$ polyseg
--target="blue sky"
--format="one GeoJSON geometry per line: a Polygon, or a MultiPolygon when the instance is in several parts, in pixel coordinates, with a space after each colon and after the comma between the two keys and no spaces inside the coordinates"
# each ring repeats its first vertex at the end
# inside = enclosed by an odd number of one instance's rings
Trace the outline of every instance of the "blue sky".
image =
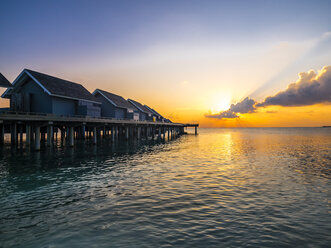
{"type": "Polygon", "coordinates": [[[185,111],[201,113],[208,111],[218,111],[225,106],[250,96],[260,100],[267,96],[280,90],[297,78],[297,73],[311,69],[316,70],[330,64],[331,48],[331,1],[261,1],[84,1],[28,1],[2,0],[0,10],[0,71],[12,82],[23,68],[29,68],[82,83],[91,91],[98,87],[128,97],[132,97],[154,106],[158,109],[166,110],[170,95],[174,106],[181,106],[173,112],[185,111]]]}
{"type": "MultiPolygon", "coordinates": [[[[285,40],[289,41],[316,37],[327,31],[331,30],[330,1],[185,1],[32,1],[6,1],[1,1],[0,16],[1,43],[0,50],[1,57],[14,63],[18,59],[24,59],[28,56],[32,56],[37,60],[46,56],[53,58],[76,56],[82,53],[86,54],[101,53],[105,49],[120,54],[139,50],[157,43],[170,44],[178,43],[202,45],[210,43],[219,43],[225,46],[237,43],[260,43],[278,40],[285,40]]],[[[5,66],[3,59],[0,65],[5,66]]]]}

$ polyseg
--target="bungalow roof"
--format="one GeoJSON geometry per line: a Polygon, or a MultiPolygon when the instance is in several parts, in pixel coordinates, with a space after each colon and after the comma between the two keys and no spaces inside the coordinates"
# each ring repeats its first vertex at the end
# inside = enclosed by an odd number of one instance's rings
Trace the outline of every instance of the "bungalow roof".
{"type": "Polygon", "coordinates": [[[130,99],[127,100],[131,103],[138,109],[142,112],[143,112],[147,114],[153,115],[153,111],[152,113],[150,110],[140,103],[134,100],[130,99]]]}
{"type": "Polygon", "coordinates": [[[102,90],[98,89],[97,89],[91,94],[95,95],[97,92],[104,97],[112,104],[116,107],[128,109],[137,110],[137,108],[133,105],[131,104],[127,101],[121,96],[102,90]]]}
{"type": "MultiPolygon", "coordinates": [[[[27,69],[24,69],[22,73],[16,79],[12,85],[14,90],[16,86],[20,85],[22,82],[21,78],[27,75],[29,77],[34,81],[41,87],[42,87],[47,94],[53,96],[72,99],[79,100],[83,100],[92,102],[96,103],[100,103],[85,87],[80,84],[69,81],[38,72],[27,69]]],[[[5,97],[12,92],[7,89],[1,97],[5,97]]]]}
{"type": "Polygon", "coordinates": [[[11,83],[0,73],[0,87],[2,87],[7,88],[12,87],[11,83]]]}

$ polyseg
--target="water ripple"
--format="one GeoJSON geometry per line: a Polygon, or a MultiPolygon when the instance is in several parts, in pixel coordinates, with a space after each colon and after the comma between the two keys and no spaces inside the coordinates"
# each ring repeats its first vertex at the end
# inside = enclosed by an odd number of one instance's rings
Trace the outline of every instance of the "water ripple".
{"type": "Polygon", "coordinates": [[[299,129],[201,129],[198,136],[188,135],[171,142],[121,143],[116,146],[104,141],[96,147],[81,144],[72,149],[56,146],[44,149],[41,153],[22,150],[11,151],[7,146],[0,151],[0,247],[9,247],[183,247],[329,247],[331,243],[331,203],[330,195],[331,149],[331,133],[329,129],[305,128],[299,129]]]}

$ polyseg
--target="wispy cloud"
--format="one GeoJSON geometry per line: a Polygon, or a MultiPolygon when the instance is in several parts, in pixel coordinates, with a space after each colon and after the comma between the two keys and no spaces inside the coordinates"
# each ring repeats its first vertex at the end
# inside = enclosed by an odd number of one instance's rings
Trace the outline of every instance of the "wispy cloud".
{"type": "Polygon", "coordinates": [[[270,114],[274,114],[279,112],[277,111],[270,110],[265,112],[265,113],[270,114]]]}

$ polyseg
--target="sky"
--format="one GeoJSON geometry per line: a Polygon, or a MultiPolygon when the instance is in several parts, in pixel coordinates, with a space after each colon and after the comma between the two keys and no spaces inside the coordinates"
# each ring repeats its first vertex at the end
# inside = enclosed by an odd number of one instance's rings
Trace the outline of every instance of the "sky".
{"type": "MultiPolygon", "coordinates": [[[[99,88],[139,101],[152,107],[174,122],[198,123],[203,127],[239,127],[310,126],[331,125],[331,77],[329,73],[331,62],[331,1],[270,1],[266,0],[256,1],[125,1],[69,1],[28,1],[2,0],[0,4],[0,72],[12,82],[25,67],[82,84],[90,91],[99,88]],[[286,97],[295,99],[290,105],[286,97]],[[287,88],[294,83],[293,88],[287,88]]],[[[8,106],[8,100],[1,99],[0,107],[8,106]]]]}

